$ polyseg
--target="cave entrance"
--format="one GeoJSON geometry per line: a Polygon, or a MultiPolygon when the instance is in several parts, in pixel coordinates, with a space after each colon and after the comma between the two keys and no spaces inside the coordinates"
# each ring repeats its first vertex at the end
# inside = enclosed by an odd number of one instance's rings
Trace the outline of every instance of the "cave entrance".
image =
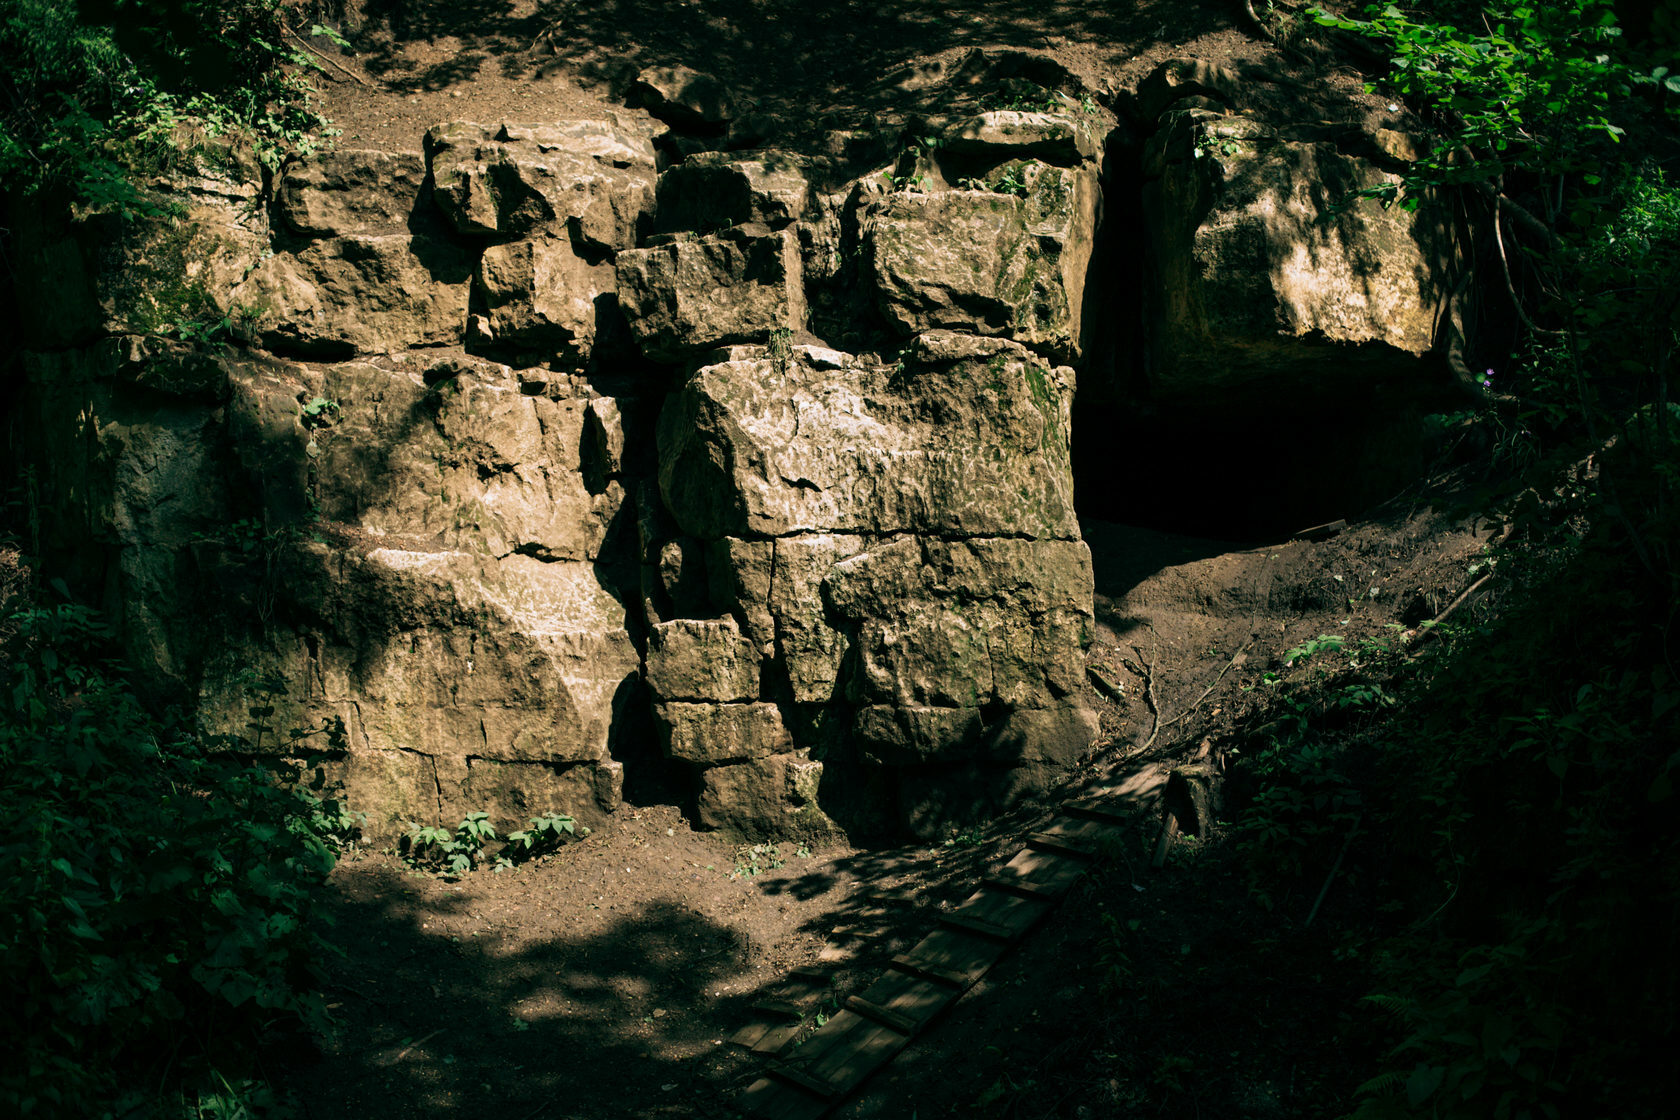
{"type": "Polygon", "coordinates": [[[1241,409],[1197,402],[1117,402],[1074,398],[1072,457],[1079,517],[1225,541],[1246,542],[1283,539],[1305,528],[1341,518],[1353,518],[1395,496],[1426,469],[1436,443],[1424,401],[1381,391],[1356,395],[1292,395],[1279,402],[1247,401],[1241,409]]]}

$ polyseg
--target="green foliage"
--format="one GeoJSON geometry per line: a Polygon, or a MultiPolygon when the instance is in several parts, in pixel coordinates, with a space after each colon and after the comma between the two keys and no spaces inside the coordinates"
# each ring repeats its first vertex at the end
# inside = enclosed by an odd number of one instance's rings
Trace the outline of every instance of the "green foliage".
{"type": "Polygon", "coordinates": [[[327,124],[311,107],[311,88],[302,73],[317,65],[311,55],[286,45],[287,0],[0,0],[0,49],[9,63],[0,73],[0,181],[22,194],[63,190],[88,211],[155,216],[161,211],[135,184],[137,176],[155,172],[181,149],[183,128],[213,137],[231,131],[249,131],[263,160],[273,167],[294,152],[308,152],[327,124]]]}
{"type": "Polygon", "coordinates": [[[780,869],[785,863],[779,844],[767,843],[760,843],[752,845],[741,845],[735,853],[735,865],[731,877],[752,877],[768,869],[780,869]]]}
{"type": "Polygon", "coordinates": [[[292,773],[209,748],[188,731],[146,711],[107,652],[109,629],[95,611],[67,601],[52,605],[20,604],[0,619],[0,686],[6,702],[0,725],[0,807],[0,987],[14,1027],[0,1075],[0,1113],[91,1116],[169,1111],[203,1088],[213,1096],[232,1089],[217,1065],[244,1066],[250,1050],[269,1030],[287,1024],[321,1025],[326,1009],[312,990],[319,944],[310,923],[312,892],[334,863],[320,826],[338,810],[291,788],[292,773]]]}
{"type": "MultiPolygon", "coordinates": [[[[414,868],[458,879],[491,857],[486,845],[499,839],[486,811],[473,811],[452,829],[411,823],[399,849],[403,857],[414,868]]],[[[528,827],[509,833],[501,849],[494,854],[493,865],[498,872],[511,869],[519,863],[554,851],[570,838],[587,836],[590,830],[579,825],[570,816],[549,812],[531,818],[528,827]]]]}
{"type": "Polygon", "coordinates": [[[1614,106],[1631,92],[1635,72],[1611,53],[1619,33],[1611,0],[1563,0],[1557,3],[1505,3],[1465,10],[1466,25],[1391,5],[1371,5],[1367,20],[1352,19],[1318,10],[1317,21],[1379,40],[1391,53],[1390,87],[1425,111],[1437,127],[1437,140],[1431,151],[1407,172],[1402,185],[1373,187],[1371,196],[1413,208],[1429,188],[1495,179],[1513,168],[1549,176],[1596,167],[1603,142],[1619,140],[1625,129],[1614,120],[1614,106]]]}
{"type": "Polygon", "coordinates": [[[511,832],[507,838],[507,845],[497,863],[498,870],[557,849],[570,837],[587,836],[590,829],[578,825],[571,816],[549,813],[531,818],[528,828],[511,832]]]}

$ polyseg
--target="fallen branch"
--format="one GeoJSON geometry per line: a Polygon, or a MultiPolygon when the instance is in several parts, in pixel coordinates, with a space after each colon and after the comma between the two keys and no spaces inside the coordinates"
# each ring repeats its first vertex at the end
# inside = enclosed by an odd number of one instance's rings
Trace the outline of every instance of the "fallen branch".
{"type": "MultiPolygon", "coordinates": [[[[1478,579],[1457,596],[1454,600],[1433,619],[1421,625],[1416,634],[1408,643],[1414,651],[1407,656],[1413,656],[1417,647],[1435,633],[1441,623],[1467,601],[1472,595],[1492,578],[1495,573],[1491,571],[1478,579]]],[[[1514,524],[1507,524],[1498,539],[1493,543],[1495,547],[1504,543],[1510,536],[1514,528],[1514,524]]]]}
{"type": "Polygon", "coordinates": [[[286,32],[301,46],[317,58],[341,73],[366,87],[372,88],[371,83],[361,76],[343,66],[316,48],[290,28],[286,27],[286,32]]]}
{"type": "Polygon", "coordinates": [[[1169,727],[1190,715],[1211,694],[1232,668],[1246,660],[1246,651],[1254,643],[1252,638],[1243,644],[1214,680],[1186,710],[1163,725],[1169,727]]]}
{"type": "Polygon", "coordinates": [[[410,1043],[392,1059],[393,1064],[400,1061],[412,1051],[444,1032],[444,1028],[440,1028],[410,1043]]]}
{"type": "Polygon", "coordinates": [[[1311,925],[1319,910],[1333,880],[1340,868],[1362,822],[1362,814],[1356,817],[1336,860],[1329,872],[1302,927],[1304,929],[1311,925]]]}
{"type": "MultiPolygon", "coordinates": [[[[1155,693],[1152,662],[1145,662],[1141,664],[1122,658],[1122,663],[1126,668],[1145,682],[1145,699],[1153,718],[1152,728],[1149,735],[1135,750],[1140,752],[1148,750],[1155,740],[1161,727],[1160,712],[1155,693]]],[[[1133,648],[1141,663],[1143,658],[1141,651],[1134,644],[1133,648]]]]}

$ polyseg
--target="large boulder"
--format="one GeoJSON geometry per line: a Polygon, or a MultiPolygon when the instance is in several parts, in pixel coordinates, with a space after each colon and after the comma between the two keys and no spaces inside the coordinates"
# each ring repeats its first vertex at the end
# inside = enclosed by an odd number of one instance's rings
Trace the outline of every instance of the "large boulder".
{"type": "Polygon", "coordinates": [[[233,293],[234,302],[250,310],[251,326],[271,348],[324,356],[348,356],[353,353],[388,353],[412,347],[456,343],[464,336],[473,259],[466,250],[443,238],[405,234],[353,234],[314,242],[294,252],[280,252],[263,261],[233,293]]]}
{"type": "Polygon", "coordinates": [[[169,346],[111,345],[29,357],[23,409],[38,420],[32,439],[78,452],[38,456],[40,492],[54,503],[43,524],[44,546],[80,555],[110,591],[121,638],[144,686],[165,700],[194,699],[204,728],[254,752],[305,756],[339,777],[372,814],[369,831],[388,838],[407,820],[457,819],[473,809],[537,805],[595,819],[615,805],[620,781],[608,749],[630,724],[628,709],[640,694],[640,661],[612,573],[622,486],[609,478],[593,493],[584,484],[586,399],[525,393],[511,371],[486,363],[403,369],[356,362],[322,368],[231,355],[208,366],[186,362],[169,346]]]}
{"type": "Polygon", "coordinates": [[[1073,371],[1048,365],[1029,350],[1004,340],[931,332],[911,342],[898,366],[870,365],[818,347],[795,346],[784,360],[755,347],[729,351],[729,360],[702,367],[668,400],[659,420],[660,485],[667,507],[683,530],[699,538],[782,536],[804,532],[999,535],[1078,539],[1068,455],[1073,371]]]}
{"type": "Polygon", "coordinates": [[[317,239],[357,234],[386,234],[411,232],[432,222],[435,212],[426,189],[427,167],[420,152],[390,152],[345,148],[320,152],[288,168],[275,186],[274,209],[283,226],[293,232],[317,239]]]}
{"type": "Polygon", "coordinates": [[[1035,160],[1019,161],[980,190],[887,193],[865,208],[861,217],[864,253],[880,312],[893,328],[906,336],[939,328],[1010,338],[1064,361],[1075,359],[1081,351],[1085,292],[1099,208],[1099,190],[1094,170],[1062,168],[1035,160]]]}
{"type": "Polygon", "coordinates": [[[1399,175],[1370,158],[1360,135],[1319,139],[1253,120],[1196,109],[1167,111],[1145,154],[1145,167],[1156,176],[1143,187],[1143,212],[1153,281],[1144,295],[1150,332],[1148,371],[1150,389],[1164,398],[1321,389],[1345,392],[1350,375],[1363,380],[1416,372],[1417,360],[1434,347],[1436,323],[1450,271],[1450,238],[1427,213],[1357,200],[1358,192],[1399,182],[1399,175]]]}
{"type": "Polygon", "coordinates": [[[650,248],[617,254],[618,300],[636,340],[646,356],[659,361],[680,362],[723,344],[765,339],[774,331],[796,332],[804,328],[806,311],[798,238],[792,230],[772,231],[767,227],[748,223],[714,235],[679,237],[650,248]]]}
{"type": "Polygon", "coordinates": [[[579,249],[602,252],[632,247],[652,209],[656,159],[649,139],[612,121],[579,120],[542,124],[505,124],[491,127],[462,121],[438,125],[427,133],[426,146],[438,205],[460,233],[508,238],[543,233],[556,237],[568,236],[579,249]]]}

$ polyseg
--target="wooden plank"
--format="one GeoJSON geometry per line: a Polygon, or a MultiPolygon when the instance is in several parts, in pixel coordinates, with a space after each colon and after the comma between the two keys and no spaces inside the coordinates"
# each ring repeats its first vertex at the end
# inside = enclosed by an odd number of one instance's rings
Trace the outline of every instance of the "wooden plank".
{"type": "Polygon", "coordinates": [[[788,1083],[766,1077],[756,1081],[746,1089],[738,1100],[744,1111],[758,1120],[815,1120],[829,1110],[830,1101],[788,1083]]]}
{"type": "Polygon", "coordinates": [[[1076,816],[1125,824],[1130,818],[1130,813],[1114,804],[1098,799],[1067,803],[1064,807],[1064,812],[1076,816]]]}
{"type": "Polygon", "coordinates": [[[787,1024],[770,1026],[765,1033],[750,1049],[755,1053],[774,1055],[778,1053],[799,1034],[802,1024],[797,1022],[787,1024]]]}
{"type": "Polygon", "coordinates": [[[836,1094],[835,1087],[814,1077],[797,1067],[781,1062],[773,1062],[767,1068],[772,1076],[789,1082],[815,1095],[825,1098],[833,1098],[836,1094]]]}
{"type": "Polygon", "coordinates": [[[1017,936],[1015,931],[1008,927],[990,921],[953,912],[940,916],[940,922],[949,927],[974,933],[1007,943],[1012,942],[1017,936]]]}
{"type": "Polygon", "coordinates": [[[1063,894],[1085,871],[1083,862],[1070,857],[1028,849],[1019,853],[1003,867],[995,878],[1008,882],[1030,882],[1057,896],[1063,894]]]}
{"type": "Polygon", "coordinates": [[[852,1011],[842,1010],[832,1017],[798,1052],[797,1061],[786,1060],[781,1065],[798,1069],[804,1074],[828,1086],[836,1096],[843,1096],[891,1058],[909,1042],[908,1036],[869,1020],[852,1011]],[[825,1040],[818,1040],[824,1034],[830,1036],[825,1040]]]}
{"type": "Polygon", "coordinates": [[[890,1009],[873,1003],[860,996],[854,995],[848,997],[845,1003],[846,1008],[864,1017],[907,1036],[914,1035],[919,1027],[913,1020],[890,1009]]]}
{"type": "Polygon", "coordinates": [[[1059,897],[1058,893],[1031,882],[1020,880],[1004,879],[993,876],[982,881],[982,887],[998,892],[1011,894],[1024,899],[1052,903],[1059,897]]]}
{"type": "Polygon", "coordinates": [[[993,965],[1006,950],[1006,946],[982,935],[950,928],[941,928],[933,931],[906,954],[893,960],[894,965],[966,989],[993,965]]]}
{"type": "Polygon", "coordinates": [[[731,1044],[745,1048],[752,1049],[764,1036],[771,1029],[771,1025],[762,1021],[754,1021],[740,1028],[729,1040],[731,1044]]]}
{"type": "Polygon", "coordinates": [[[889,970],[861,994],[861,998],[889,1011],[913,1025],[917,1033],[957,998],[961,991],[941,982],[920,977],[908,972],[889,970]]]}
{"type": "Polygon", "coordinates": [[[780,1019],[800,1020],[803,1016],[804,1010],[797,1002],[781,999],[761,999],[751,1005],[752,1010],[770,1015],[780,1019]]]}
{"type": "Polygon", "coordinates": [[[1106,844],[1123,841],[1126,834],[1124,826],[1110,819],[1067,817],[1059,817],[1042,830],[1043,835],[1073,840],[1086,844],[1099,853],[1106,844]]]}
{"type": "Polygon", "coordinates": [[[1010,930],[1013,936],[1020,936],[1030,929],[1050,908],[1050,902],[1036,897],[1029,898],[984,887],[974,893],[954,910],[954,914],[984,921],[1010,930]]]}
{"type": "Polygon", "coordinates": [[[1027,846],[1042,851],[1068,855],[1083,859],[1094,859],[1097,853],[1096,846],[1090,842],[1080,838],[1050,833],[1035,833],[1028,836],[1027,846]]]}

